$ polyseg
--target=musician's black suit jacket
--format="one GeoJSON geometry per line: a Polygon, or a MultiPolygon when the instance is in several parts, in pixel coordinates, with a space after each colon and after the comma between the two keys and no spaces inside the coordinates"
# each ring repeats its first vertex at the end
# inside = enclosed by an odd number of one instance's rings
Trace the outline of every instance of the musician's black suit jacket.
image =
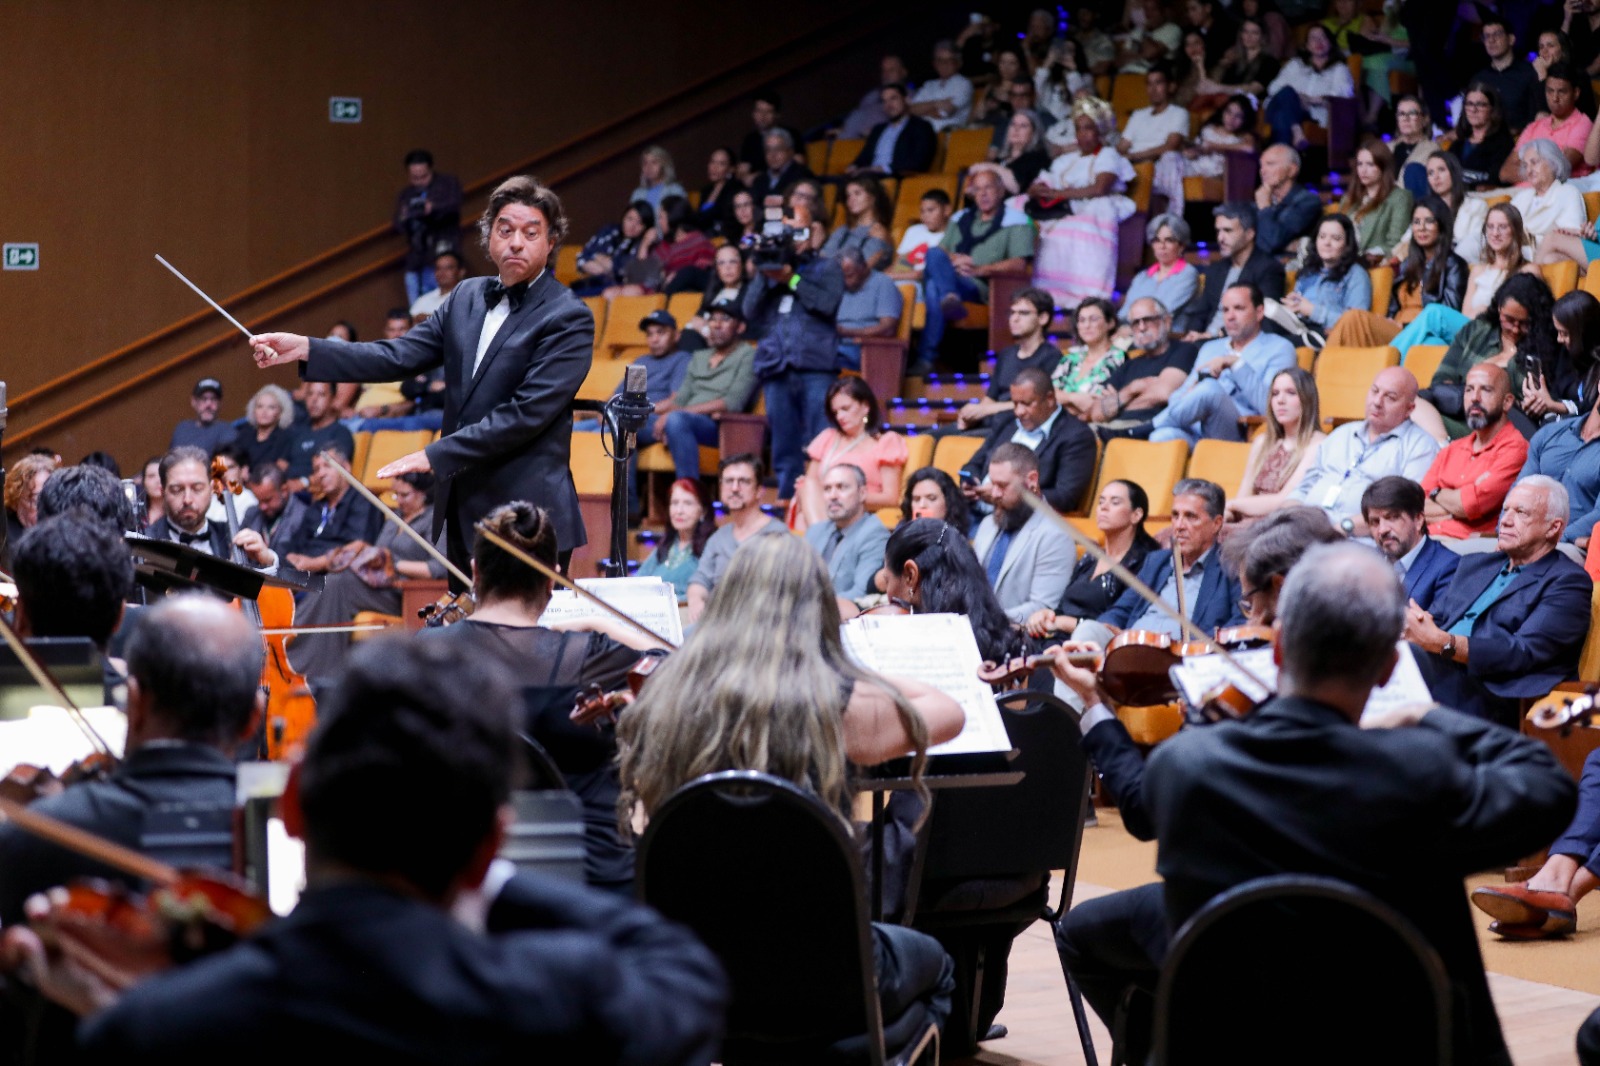
{"type": "Polygon", "coordinates": [[[327,1062],[532,1064],[537,1063],[691,1064],[711,1061],[721,1026],[727,990],[719,965],[692,934],[640,905],[552,879],[518,873],[506,885],[488,915],[488,936],[471,931],[444,910],[367,882],[353,881],[308,891],[292,914],[230,949],[149,979],[130,990],[115,1006],[83,1023],[79,1040],[93,1061],[177,1064],[254,1063],[282,1065],[315,1052],[327,1062]]]}
{"type": "MultiPolygon", "coordinates": [[[[208,520],[207,533],[212,556],[231,562],[235,561],[231,543],[228,537],[228,528],[225,523],[208,520]]],[[[150,525],[146,533],[151,539],[172,542],[176,542],[173,532],[174,528],[164,515],[150,525]]]]}
{"type": "Polygon", "coordinates": [[[1368,890],[1410,919],[1442,956],[1455,993],[1457,1063],[1509,1062],[1486,981],[1462,880],[1466,874],[1506,863],[1545,845],[1564,829],[1575,807],[1575,785],[1542,743],[1472,717],[1437,708],[1414,727],[1362,730],[1327,704],[1280,697],[1241,721],[1183,731],[1154,749],[1143,777],[1143,799],[1159,842],[1158,869],[1164,880],[1169,927],[1175,930],[1213,895],[1252,878],[1289,872],[1329,876],[1368,890]]]}
{"type": "Polygon", "coordinates": [[[300,370],[308,381],[400,381],[442,365],[446,382],[442,436],[425,450],[439,482],[434,533],[450,529],[450,555],[463,566],[471,540],[471,524],[495,507],[513,500],[526,500],[547,510],[555,523],[559,550],[565,552],[587,543],[570,469],[572,402],[591,365],[595,326],[590,310],[546,269],[497,332],[474,376],[471,371],[487,310],[483,294],[491,278],[472,278],[457,286],[433,315],[399,339],[357,343],[312,339],[310,356],[300,370]]]}

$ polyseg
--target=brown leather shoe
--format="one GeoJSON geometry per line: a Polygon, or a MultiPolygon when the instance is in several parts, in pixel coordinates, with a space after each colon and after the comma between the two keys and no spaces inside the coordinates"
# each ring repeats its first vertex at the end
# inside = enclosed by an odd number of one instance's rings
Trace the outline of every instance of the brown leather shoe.
{"type": "Polygon", "coordinates": [[[1564,936],[1573,931],[1572,927],[1561,929],[1548,929],[1540,926],[1512,924],[1500,921],[1492,921],[1489,927],[1489,931],[1507,940],[1521,940],[1530,941],[1555,938],[1564,936]]]}
{"type": "Polygon", "coordinates": [[[1472,903],[1502,924],[1516,926],[1526,926],[1552,933],[1569,932],[1575,927],[1575,906],[1567,896],[1561,893],[1529,890],[1524,883],[1500,886],[1485,886],[1474,890],[1471,895],[1472,903]]]}

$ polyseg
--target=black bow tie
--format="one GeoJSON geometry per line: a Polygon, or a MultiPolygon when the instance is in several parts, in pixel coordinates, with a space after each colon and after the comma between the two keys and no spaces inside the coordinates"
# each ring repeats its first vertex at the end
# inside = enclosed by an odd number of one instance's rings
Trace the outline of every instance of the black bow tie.
{"type": "Polygon", "coordinates": [[[498,279],[494,279],[489,282],[484,291],[485,304],[488,309],[494,309],[503,297],[508,297],[510,309],[514,312],[518,310],[528,290],[530,282],[526,281],[520,282],[508,287],[503,285],[498,279]]]}
{"type": "Polygon", "coordinates": [[[188,545],[198,542],[205,541],[209,541],[209,528],[197,533],[189,533],[181,530],[177,530],[177,534],[179,542],[184,545],[188,545]]]}

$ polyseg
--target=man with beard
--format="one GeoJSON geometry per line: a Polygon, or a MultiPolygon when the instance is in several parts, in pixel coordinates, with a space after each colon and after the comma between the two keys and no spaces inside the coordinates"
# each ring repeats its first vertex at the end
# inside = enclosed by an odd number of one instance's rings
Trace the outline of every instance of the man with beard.
{"type": "Polygon", "coordinates": [[[1023,444],[1009,441],[995,448],[989,460],[987,496],[995,510],[980,523],[973,546],[1009,619],[1020,623],[1041,608],[1053,608],[1061,599],[1075,562],[1076,550],[1071,540],[1049,526],[1046,519],[1033,510],[1023,498],[1023,490],[1039,494],[1040,456],[1023,444]]]}
{"type": "Polygon", "coordinates": [[[1504,368],[1484,361],[1467,372],[1463,400],[1471,433],[1441,450],[1420,483],[1428,498],[1424,512],[1430,531],[1436,536],[1462,539],[1494,531],[1500,508],[1527,458],[1528,442],[1507,419],[1514,402],[1510,377],[1504,368]]]}
{"type": "Polygon", "coordinates": [[[253,529],[241,529],[230,546],[226,523],[207,520],[206,514],[213,496],[209,456],[193,446],[179,446],[164,456],[159,465],[165,513],[148,529],[150,539],[173,541],[207,554],[232,561],[231,546],[239,546],[252,566],[274,573],[280,559],[259,532],[253,529]]]}
{"type": "Polygon", "coordinates": [[[1391,475],[1379,479],[1367,488],[1361,499],[1361,510],[1375,544],[1393,566],[1409,600],[1425,611],[1431,610],[1434,602],[1449,587],[1462,557],[1429,536],[1430,527],[1424,516],[1426,500],[1421,486],[1407,478],[1391,475]]]}

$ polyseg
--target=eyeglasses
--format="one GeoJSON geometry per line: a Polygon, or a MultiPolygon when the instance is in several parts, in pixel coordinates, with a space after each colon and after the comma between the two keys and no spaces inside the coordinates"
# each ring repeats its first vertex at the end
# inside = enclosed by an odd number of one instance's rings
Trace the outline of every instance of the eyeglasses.
{"type": "Polygon", "coordinates": [[[735,477],[723,476],[720,480],[721,484],[727,486],[753,486],[756,482],[753,477],[735,477]]]}
{"type": "Polygon", "coordinates": [[[1145,316],[1142,317],[1130,319],[1130,325],[1136,329],[1141,329],[1149,327],[1158,326],[1167,319],[1165,316],[1145,316]]]}
{"type": "Polygon", "coordinates": [[[1487,109],[1490,105],[1487,100],[1476,101],[1469,99],[1464,104],[1465,108],[1475,110],[1487,109]]]}
{"type": "Polygon", "coordinates": [[[1420,118],[1422,114],[1421,110],[1412,109],[1407,110],[1401,110],[1396,112],[1396,118],[1420,118]]]}
{"type": "Polygon", "coordinates": [[[1512,329],[1519,331],[1525,330],[1529,325],[1530,319],[1526,317],[1513,317],[1503,312],[1499,313],[1499,321],[1503,328],[1512,329]]]}
{"type": "Polygon", "coordinates": [[[1265,590],[1261,589],[1255,589],[1243,593],[1237,603],[1238,610],[1243,615],[1247,616],[1253,611],[1253,600],[1265,590]]]}

